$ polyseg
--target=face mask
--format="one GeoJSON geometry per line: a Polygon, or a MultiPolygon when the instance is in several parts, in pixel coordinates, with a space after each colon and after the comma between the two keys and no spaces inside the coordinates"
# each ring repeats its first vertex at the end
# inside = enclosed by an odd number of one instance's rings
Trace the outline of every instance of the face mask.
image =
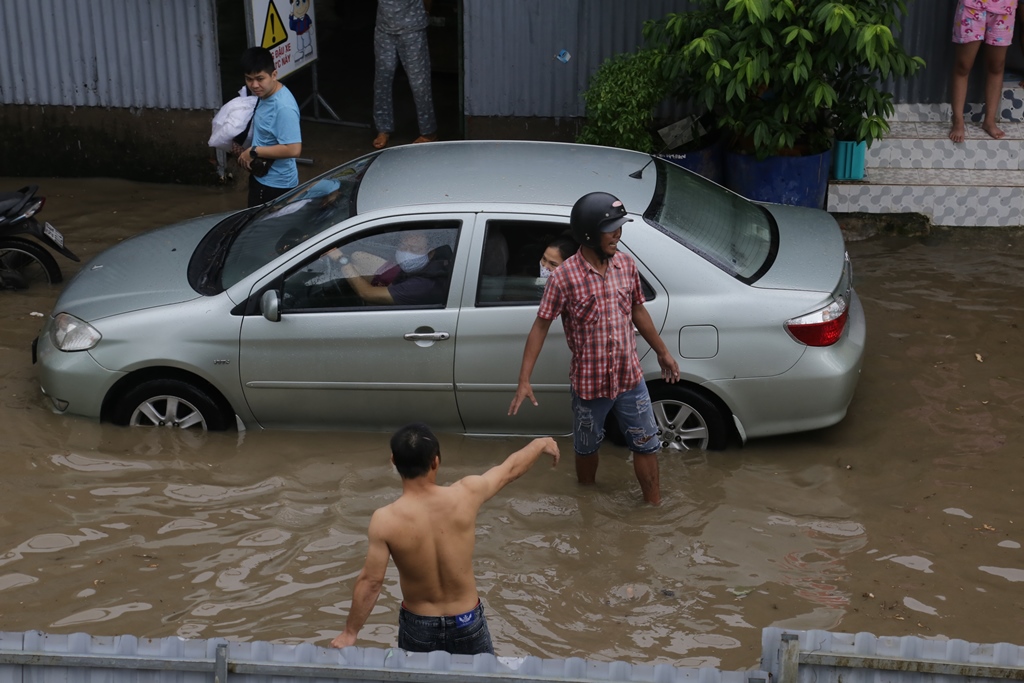
{"type": "Polygon", "coordinates": [[[426,254],[418,254],[411,252],[400,250],[396,250],[396,262],[404,272],[411,273],[416,272],[422,269],[427,265],[430,257],[426,254]]]}
{"type": "Polygon", "coordinates": [[[554,271],[547,268],[542,264],[539,264],[539,277],[542,279],[547,279],[554,271]]]}

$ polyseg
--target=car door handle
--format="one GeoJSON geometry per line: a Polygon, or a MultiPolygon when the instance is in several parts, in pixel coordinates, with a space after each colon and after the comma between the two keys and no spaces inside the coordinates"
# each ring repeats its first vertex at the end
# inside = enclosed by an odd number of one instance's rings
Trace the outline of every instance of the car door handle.
{"type": "Polygon", "coordinates": [[[415,342],[422,341],[442,341],[450,339],[450,333],[441,331],[443,332],[435,332],[423,333],[419,332],[407,333],[402,337],[406,340],[415,342]]]}

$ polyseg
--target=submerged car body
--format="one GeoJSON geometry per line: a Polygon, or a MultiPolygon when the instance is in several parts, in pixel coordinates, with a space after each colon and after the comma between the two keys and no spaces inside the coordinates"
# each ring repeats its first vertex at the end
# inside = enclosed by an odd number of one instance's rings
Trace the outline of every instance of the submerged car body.
{"type": "Polygon", "coordinates": [[[727,441],[821,428],[841,421],[854,394],[864,348],[865,324],[840,230],[826,211],[755,204],[664,160],[625,150],[555,143],[513,142],[456,142],[390,148],[343,165],[268,205],[228,215],[199,218],[138,236],[98,254],[64,289],[36,344],[40,384],[56,411],[126,424],[211,428],[258,427],[389,429],[416,419],[442,430],[479,434],[563,434],[569,431],[568,351],[559,321],[555,321],[531,379],[540,407],[524,406],[517,416],[508,416],[524,346],[543,289],[536,265],[547,241],[567,231],[570,208],[579,196],[598,189],[620,197],[633,220],[624,227],[619,249],[636,259],[651,317],[680,365],[681,383],[662,383],[657,360],[639,336],[638,349],[666,447],[723,447],[727,441]],[[392,260],[411,231],[429,244],[430,287],[395,268],[392,260]],[[367,303],[339,270],[339,262],[392,293],[392,301],[367,303]]]}

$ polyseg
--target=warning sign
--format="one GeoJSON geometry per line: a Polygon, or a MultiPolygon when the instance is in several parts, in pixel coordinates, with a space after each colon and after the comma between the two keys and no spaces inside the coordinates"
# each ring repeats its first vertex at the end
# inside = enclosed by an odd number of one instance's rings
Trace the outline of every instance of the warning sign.
{"type": "Polygon", "coordinates": [[[264,22],[262,37],[260,44],[263,48],[271,49],[288,41],[288,36],[287,31],[281,21],[280,15],[273,0],[270,0],[267,6],[267,10],[264,22]]]}
{"type": "Polygon", "coordinates": [[[261,46],[270,50],[273,55],[279,79],[295,71],[311,64],[317,59],[316,28],[314,0],[247,0],[245,5],[247,22],[248,42],[249,46],[261,46]],[[282,16],[279,6],[287,13],[282,16]]]}

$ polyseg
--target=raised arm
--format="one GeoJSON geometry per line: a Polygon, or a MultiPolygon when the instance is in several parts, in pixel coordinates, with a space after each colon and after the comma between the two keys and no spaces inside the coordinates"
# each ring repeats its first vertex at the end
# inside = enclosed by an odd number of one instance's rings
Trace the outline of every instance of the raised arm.
{"type": "Polygon", "coordinates": [[[516,415],[520,406],[527,397],[535,407],[538,403],[534,396],[530,382],[530,377],[543,346],[552,321],[538,316],[535,320],[528,336],[524,352],[516,393],[510,405],[508,415],[516,415]]]}
{"type": "Polygon", "coordinates": [[[368,533],[369,547],[365,563],[354,585],[352,602],[344,631],[331,641],[331,647],[341,648],[354,645],[360,631],[370,614],[381,590],[390,555],[389,547],[379,532],[381,521],[378,516],[382,514],[379,509],[371,519],[368,533]]]}
{"type": "Polygon", "coordinates": [[[544,453],[552,456],[552,467],[557,465],[560,455],[557,444],[552,437],[536,438],[526,446],[508,456],[504,462],[490,469],[482,475],[471,476],[460,480],[458,484],[466,487],[480,504],[491,498],[507,485],[522,476],[544,453]]]}

